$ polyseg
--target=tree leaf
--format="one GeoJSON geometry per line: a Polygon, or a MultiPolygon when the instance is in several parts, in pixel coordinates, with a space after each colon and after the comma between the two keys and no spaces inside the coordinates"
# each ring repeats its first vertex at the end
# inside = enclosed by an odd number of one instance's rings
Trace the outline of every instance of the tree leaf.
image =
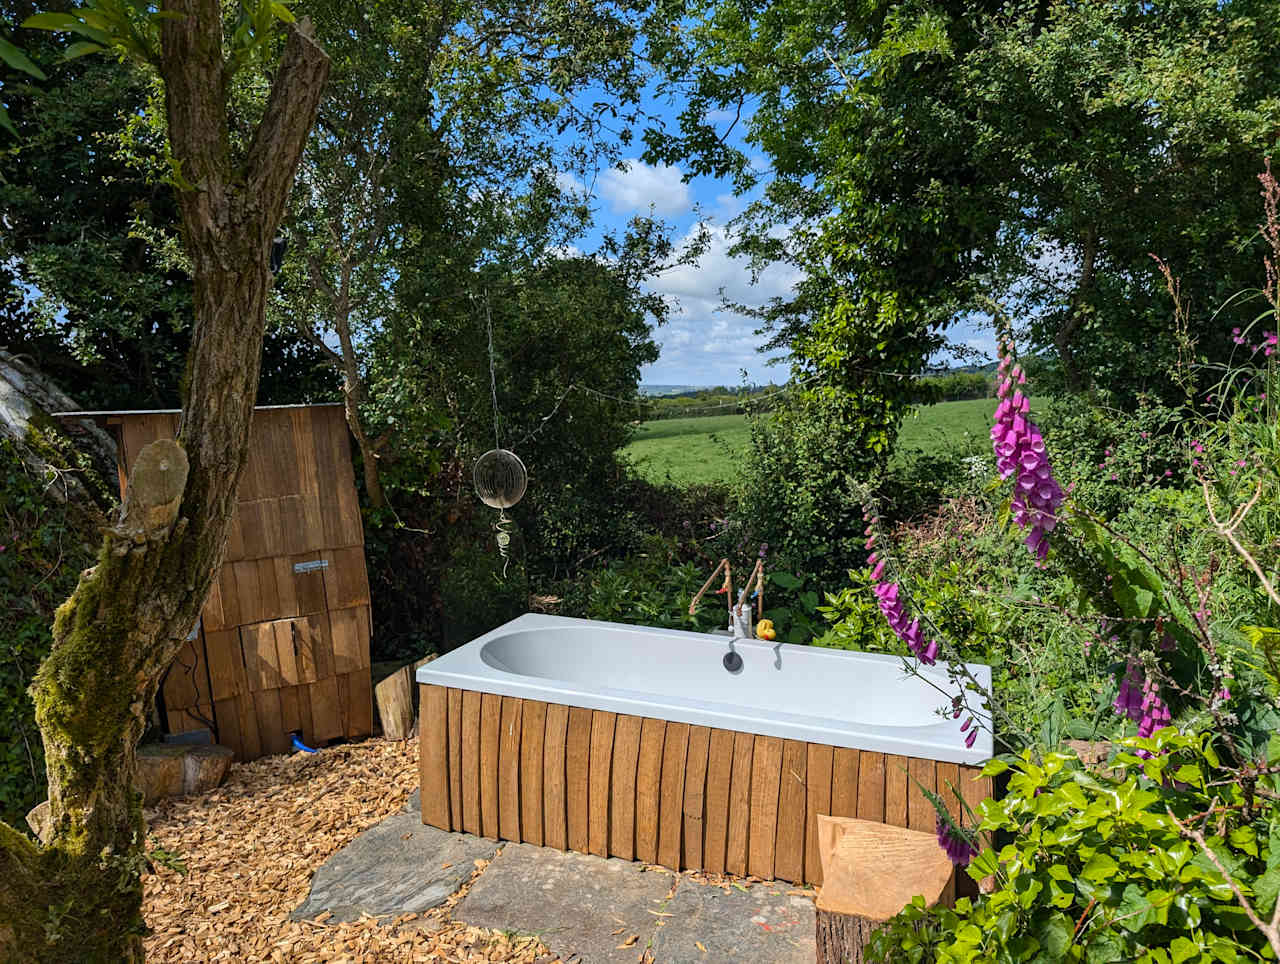
{"type": "Polygon", "coordinates": [[[33,77],[40,80],[47,80],[47,77],[34,62],[29,59],[22,50],[0,37],[0,58],[11,68],[24,72],[33,77]]]}
{"type": "Polygon", "coordinates": [[[109,48],[99,44],[88,41],[79,41],[70,45],[64,52],[64,59],[71,60],[80,57],[105,51],[109,48]]]}
{"type": "Polygon", "coordinates": [[[22,28],[55,31],[68,31],[83,25],[81,21],[69,14],[48,12],[43,12],[30,16],[21,24],[22,28]]]}

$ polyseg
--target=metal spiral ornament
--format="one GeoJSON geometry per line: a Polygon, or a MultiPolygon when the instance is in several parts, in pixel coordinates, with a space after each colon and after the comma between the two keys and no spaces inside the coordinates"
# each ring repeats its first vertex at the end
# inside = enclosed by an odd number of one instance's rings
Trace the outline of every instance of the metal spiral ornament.
{"type": "Polygon", "coordinates": [[[513,521],[505,515],[505,510],[514,506],[522,499],[527,487],[527,474],[523,463],[515,453],[505,449],[497,448],[487,452],[478,459],[473,469],[473,478],[477,493],[482,502],[490,507],[499,509],[499,520],[495,523],[496,541],[499,551],[504,561],[503,578],[507,575],[513,521]]]}

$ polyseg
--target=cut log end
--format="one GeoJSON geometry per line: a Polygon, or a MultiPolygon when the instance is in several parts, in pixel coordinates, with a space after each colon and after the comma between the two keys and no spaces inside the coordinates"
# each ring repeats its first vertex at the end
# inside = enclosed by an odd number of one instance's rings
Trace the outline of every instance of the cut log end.
{"type": "Polygon", "coordinates": [[[130,476],[117,533],[132,539],[146,539],[166,535],[176,520],[185,488],[189,467],[187,456],[181,445],[170,439],[161,439],[146,445],[139,454],[130,476]]]}

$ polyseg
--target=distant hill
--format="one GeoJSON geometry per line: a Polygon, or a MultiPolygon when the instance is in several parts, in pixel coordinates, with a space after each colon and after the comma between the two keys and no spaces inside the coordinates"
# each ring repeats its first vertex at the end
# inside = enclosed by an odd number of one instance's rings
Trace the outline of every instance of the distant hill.
{"type": "Polygon", "coordinates": [[[661,397],[678,395],[690,392],[695,392],[707,386],[689,385],[651,384],[638,386],[638,393],[645,396],[654,397],[661,397]]]}

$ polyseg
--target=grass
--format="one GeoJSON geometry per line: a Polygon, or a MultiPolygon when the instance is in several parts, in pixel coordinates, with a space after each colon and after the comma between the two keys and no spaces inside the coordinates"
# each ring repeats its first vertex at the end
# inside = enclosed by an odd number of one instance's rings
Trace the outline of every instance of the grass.
{"type": "MultiPolygon", "coordinates": [[[[749,430],[743,414],[646,421],[640,425],[633,440],[625,450],[643,476],[655,482],[671,481],[682,484],[690,484],[726,481],[732,477],[735,461],[748,450],[749,430]]],[[[900,458],[914,451],[925,451],[961,441],[966,435],[986,439],[995,404],[994,398],[940,403],[925,407],[904,422],[899,439],[898,453],[900,458]]]]}

